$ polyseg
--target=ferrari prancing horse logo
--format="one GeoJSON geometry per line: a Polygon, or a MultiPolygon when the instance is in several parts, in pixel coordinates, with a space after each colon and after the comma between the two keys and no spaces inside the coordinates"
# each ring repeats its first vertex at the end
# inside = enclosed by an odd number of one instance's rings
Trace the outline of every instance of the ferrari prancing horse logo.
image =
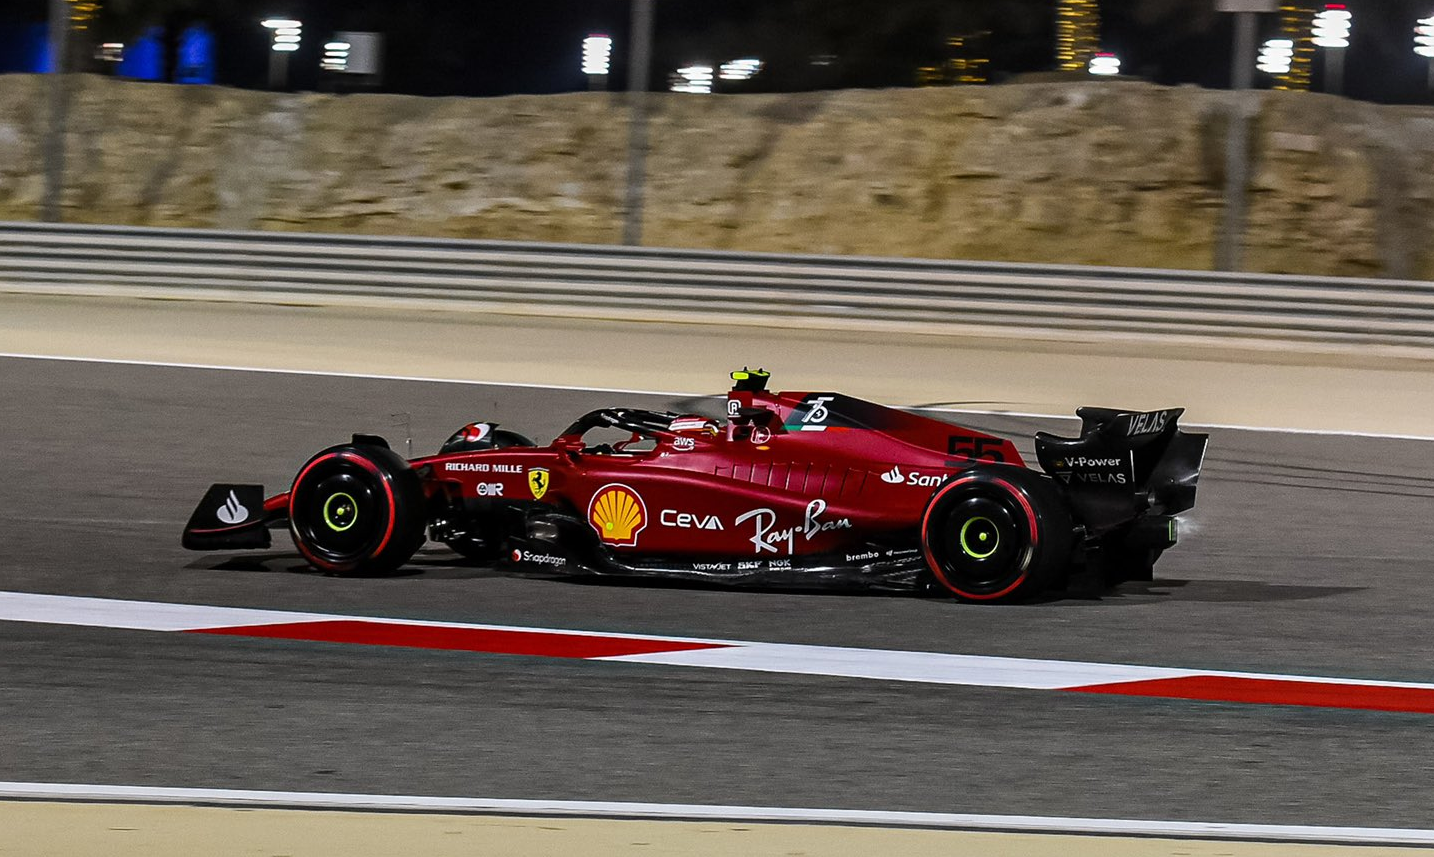
{"type": "Polygon", "coordinates": [[[527,479],[532,495],[535,500],[541,499],[547,491],[549,484],[549,471],[545,468],[530,468],[527,473],[527,479]]]}

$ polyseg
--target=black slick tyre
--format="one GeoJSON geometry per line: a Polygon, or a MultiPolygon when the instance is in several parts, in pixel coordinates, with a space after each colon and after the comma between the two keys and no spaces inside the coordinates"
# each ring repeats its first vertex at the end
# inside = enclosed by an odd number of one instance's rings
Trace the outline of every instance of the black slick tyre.
{"type": "Polygon", "coordinates": [[[977,465],[943,484],[931,497],[921,519],[920,540],[929,571],[938,587],[962,600],[977,602],[1009,602],[1029,599],[1055,584],[1072,559],[1074,529],[1070,511],[1058,488],[1048,478],[1024,468],[1002,465],[977,465]]]}
{"type": "Polygon", "coordinates": [[[295,479],[289,495],[289,519],[291,534],[300,553],[314,567],[333,574],[374,576],[392,573],[409,560],[425,540],[425,497],[418,477],[403,458],[388,449],[366,445],[341,445],[322,451],[308,461],[295,479]]]}

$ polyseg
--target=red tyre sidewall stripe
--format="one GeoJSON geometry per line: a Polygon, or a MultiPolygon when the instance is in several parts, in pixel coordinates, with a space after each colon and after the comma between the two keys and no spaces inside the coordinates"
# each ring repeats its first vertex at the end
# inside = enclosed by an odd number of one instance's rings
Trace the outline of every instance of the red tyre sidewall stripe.
{"type": "MultiPolygon", "coordinates": [[[[1027,571],[1023,570],[1019,577],[1009,586],[996,593],[986,594],[967,593],[951,583],[944,574],[930,549],[929,526],[932,511],[945,494],[961,485],[974,481],[978,477],[968,476],[954,480],[942,488],[927,506],[921,525],[922,549],[929,568],[941,583],[949,590],[963,598],[981,601],[993,600],[1005,596],[1020,586],[1027,578],[1027,571]]],[[[1026,514],[1032,550],[1037,546],[1039,535],[1036,517],[1032,506],[1024,494],[1008,482],[1001,479],[993,479],[992,483],[999,486],[1017,499],[1026,514]]]]}
{"type": "MultiPolygon", "coordinates": [[[[298,487],[306,475],[318,464],[333,458],[341,458],[358,464],[377,477],[384,488],[389,508],[387,528],[379,545],[373,552],[373,556],[381,555],[391,539],[395,527],[396,511],[396,504],[391,485],[374,464],[365,458],[351,453],[331,453],[319,457],[310,462],[295,479],[290,492],[288,509],[291,526],[294,519],[294,500],[298,487]]],[[[300,551],[310,563],[320,567],[335,568],[335,564],[323,560],[313,555],[306,547],[301,539],[296,538],[295,543],[300,551]]]]}

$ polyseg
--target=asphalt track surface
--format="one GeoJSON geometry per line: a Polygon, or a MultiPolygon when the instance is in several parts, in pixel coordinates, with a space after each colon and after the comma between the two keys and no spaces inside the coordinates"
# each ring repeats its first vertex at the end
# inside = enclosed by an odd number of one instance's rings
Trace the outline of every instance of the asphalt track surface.
{"type": "MultiPolygon", "coordinates": [[[[219,637],[0,622],[0,777],[5,780],[1164,819],[1434,828],[1434,718],[1422,715],[1122,698],[219,637]]],[[[483,417],[546,439],[580,411],[617,402],[699,411],[709,403],[600,393],[33,360],[0,359],[5,476],[0,482],[0,590],[575,629],[1434,682],[1429,641],[1434,445],[1404,440],[1214,430],[1192,534],[1160,563],[1155,584],[1129,585],[1107,596],[998,608],[896,596],[795,594],[510,577],[462,563],[430,545],[406,576],[369,581],[328,577],[306,570],[286,542],[252,559],[182,551],[178,532],[210,481],[256,480],[280,489],[310,452],[362,430],[402,438],[392,413],[410,414],[416,452],[432,450],[459,425],[483,417]]],[[[1069,423],[979,415],[969,425],[1021,437],[1069,423]]]]}

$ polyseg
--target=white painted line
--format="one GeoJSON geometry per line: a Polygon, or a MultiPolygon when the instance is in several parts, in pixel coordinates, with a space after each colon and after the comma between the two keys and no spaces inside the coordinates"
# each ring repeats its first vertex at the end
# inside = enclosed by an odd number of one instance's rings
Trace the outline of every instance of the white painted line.
{"type": "MultiPolygon", "coordinates": [[[[0,359],[16,359],[203,370],[353,379],[515,388],[578,392],[588,392],[698,399],[703,398],[722,399],[722,394],[499,381],[311,370],[93,357],[0,352],[0,359]]],[[[1401,434],[1211,423],[1187,422],[1185,427],[1266,433],[1426,442],[1434,442],[1434,435],[1401,434]]],[[[906,409],[958,414],[1072,421],[1077,419],[1074,415],[995,410],[928,407],[909,407],[906,409]]]]}
{"type": "Polygon", "coordinates": [[[9,592],[0,592],[0,621],[8,621],[119,629],[173,632],[220,626],[237,627],[261,625],[282,622],[315,621],[337,618],[329,615],[155,602],[148,602],[9,592]]]}
{"type": "Polygon", "coordinates": [[[372,623],[422,627],[501,631],[642,640],[730,645],[744,645],[740,642],[664,636],[563,629],[495,625],[367,616],[360,616],[114,599],[19,592],[0,591],[0,621],[173,632],[220,628],[237,628],[286,623],[347,620],[372,623]]]}
{"type": "Polygon", "coordinates": [[[1261,824],[952,813],[568,800],[534,800],[355,794],[226,789],[0,782],[0,798],[35,800],[218,805],[223,806],[416,812],[636,818],[663,820],[705,820],[829,824],[1046,833],[1351,844],[1434,845],[1434,830],[1422,829],[1261,824]]]}
{"type": "Polygon", "coordinates": [[[537,389],[577,392],[615,393],[633,395],[652,395],[676,398],[716,398],[711,394],[698,394],[678,392],[498,381],[472,380],[450,378],[396,375],[228,365],[59,355],[48,355],[0,352],[0,359],[21,359],[43,361],[68,362],[238,372],[265,374],[328,377],[352,379],[537,389]]]}
{"type": "Polygon", "coordinates": [[[742,643],[723,648],[604,657],[599,660],[804,675],[1029,690],[1063,690],[1086,685],[1179,678],[1208,673],[1183,669],[1020,658],[770,643],[742,643]]]}

